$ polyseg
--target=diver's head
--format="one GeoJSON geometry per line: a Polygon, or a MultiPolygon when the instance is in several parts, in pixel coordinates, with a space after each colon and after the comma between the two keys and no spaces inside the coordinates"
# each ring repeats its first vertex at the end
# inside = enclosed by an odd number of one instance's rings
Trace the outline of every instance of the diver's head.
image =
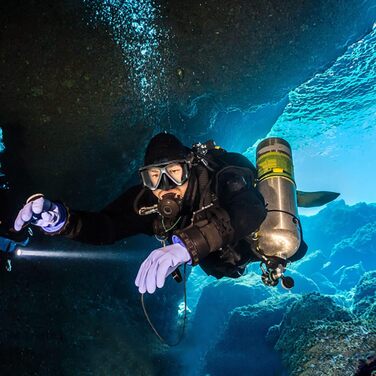
{"type": "Polygon", "coordinates": [[[174,136],[168,133],[159,133],[151,139],[146,149],[144,160],[144,166],[139,170],[144,186],[150,189],[157,198],[161,199],[164,195],[174,193],[176,197],[183,198],[188,186],[188,180],[190,169],[187,159],[190,149],[186,147],[174,136]]]}

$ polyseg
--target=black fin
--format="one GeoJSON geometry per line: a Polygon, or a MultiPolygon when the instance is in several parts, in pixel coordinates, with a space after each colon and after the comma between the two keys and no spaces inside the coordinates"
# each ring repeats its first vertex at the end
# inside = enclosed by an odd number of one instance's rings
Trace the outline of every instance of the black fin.
{"type": "Polygon", "coordinates": [[[297,191],[297,203],[299,207],[307,207],[305,208],[321,206],[326,204],[336,199],[340,194],[335,192],[325,191],[309,192],[297,191]]]}

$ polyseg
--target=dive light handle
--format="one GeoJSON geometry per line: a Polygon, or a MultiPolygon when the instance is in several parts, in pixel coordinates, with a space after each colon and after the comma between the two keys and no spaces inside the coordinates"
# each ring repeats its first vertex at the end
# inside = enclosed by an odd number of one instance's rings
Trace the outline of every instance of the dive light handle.
{"type": "Polygon", "coordinates": [[[40,213],[36,213],[32,210],[32,215],[30,219],[24,226],[25,227],[29,226],[30,224],[35,225],[42,227],[46,231],[46,227],[38,224],[38,221],[43,221],[43,213],[48,211],[53,216],[50,223],[45,226],[59,226],[57,225],[62,224],[66,221],[66,210],[63,204],[57,203],[44,198],[44,194],[38,193],[31,196],[27,199],[26,204],[30,204],[30,203],[39,199],[43,199],[43,206],[40,213]],[[45,206],[48,205],[48,207],[45,206]]]}

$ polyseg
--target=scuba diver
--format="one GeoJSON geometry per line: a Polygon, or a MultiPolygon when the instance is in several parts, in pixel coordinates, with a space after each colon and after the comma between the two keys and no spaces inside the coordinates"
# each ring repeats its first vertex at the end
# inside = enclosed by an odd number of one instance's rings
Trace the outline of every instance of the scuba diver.
{"type": "MultiPolygon", "coordinates": [[[[98,213],[70,209],[61,202],[48,200],[41,194],[32,195],[18,214],[14,224],[14,230],[19,231],[30,223],[41,228],[47,235],[62,235],[78,241],[98,245],[111,244],[126,237],[138,234],[155,235],[163,247],[153,250],[140,267],[135,281],[140,293],[154,293],[157,288],[162,288],[168,275],[172,274],[175,279],[180,279],[179,265],[199,265],[209,275],[219,278],[226,277],[237,278],[244,274],[246,267],[250,262],[259,261],[262,265],[262,279],[265,284],[275,286],[281,278],[288,288],[294,284],[283,273],[288,262],[301,259],[307,251],[307,246],[303,240],[295,202],[279,209],[270,207],[276,195],[273,182],[277,182],[277,190],[282,186],[287,194],[287,202],[301,199],[303,207],[310,195],[302,192],[296,199],[295,185],[286,157],[289,146],[287,142],[278,138],[265,140],[260,147],[261,170],[270,163],[271,157],[263,165],[262,160],[266,154],[281,162],[284,167],[269,169],[260,177],[254,165],[243,155],[226,151],[210,141],[204,144],[198,143],[191,148],[185,147],[173,134],[161,133],[153,137],[146,148],[143,167],[138,170],[143,183],[132,187],[98,213]],[[269,229],[282,221],[286,222],[282,232],[270,234],[269,229]],[[290,180],[285,188],[283,180],[290,180]],[[263,228],[264,222],[268,228],[263,228]]],[[[323,204],[337,197],[334,193],[328,198],[328,192],[316,192],[315,203],[323,204]]]]}

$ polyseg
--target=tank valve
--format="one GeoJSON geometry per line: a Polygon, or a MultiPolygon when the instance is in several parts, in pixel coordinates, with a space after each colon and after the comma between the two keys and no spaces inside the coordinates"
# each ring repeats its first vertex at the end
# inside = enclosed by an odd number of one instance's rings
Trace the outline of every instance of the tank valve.
{"type": "Polygon", "coordinates": [[[262,262],[260,263],[260,267],[262,271],[261,279],[263,283],[267,286],[273,287],[278,285],[280,279],[281,280],[281,284],[283,288],[288,289],[288,290],[294,287],[294,282],[293,278],[284,275],[286,268],[287,263],[286,260],[277,257],[269,258],[264,257],[262,262]]]}
{"type": "Polygon", "coordinates": [[[288,276],[282,276],[281,279],[281,283],[282,287],[288,290],[292,289],[294,287],[295,283],[293,278],[288,276]]]}

